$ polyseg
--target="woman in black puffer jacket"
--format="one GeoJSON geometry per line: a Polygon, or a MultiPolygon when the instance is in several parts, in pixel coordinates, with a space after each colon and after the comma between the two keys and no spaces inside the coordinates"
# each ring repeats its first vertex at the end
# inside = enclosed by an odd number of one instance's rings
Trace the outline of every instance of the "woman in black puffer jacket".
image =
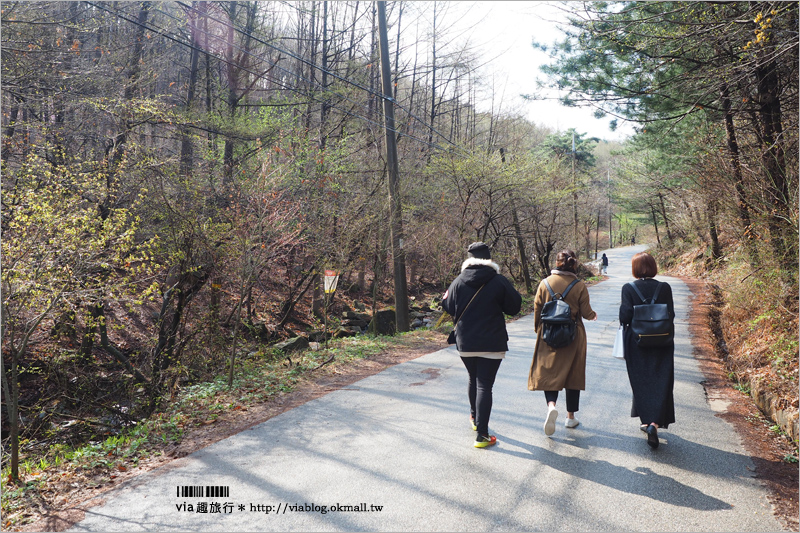
{"type": "Polygon", "coordinates": [[[521,310],[521,295],[501,273],[499,265],[492,261],[489,246],[482,242],[475,242],[468,247],[469,258],[462,264],[461,273],[451,284],[443,298],[442,308],[457,321],[455,330],[456,346],[469,375],[468,393],[472,426],[478,433],[474,446],[480,448],[488,447],[496,443],[496,437],[489,434],[488,425],[492,404],[492,387],[501,362],[508,350],[508,336],[505,323],[505,315],[515,315],[521,310]]]}

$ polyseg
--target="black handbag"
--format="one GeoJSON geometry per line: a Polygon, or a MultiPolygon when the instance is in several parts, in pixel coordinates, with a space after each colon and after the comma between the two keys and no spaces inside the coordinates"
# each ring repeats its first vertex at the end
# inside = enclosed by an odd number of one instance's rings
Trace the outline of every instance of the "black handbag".
{"type": "Polygon", "coordinates": [[[455,333],[457,324],[460,319],[464,314],[472,302],[485,285],[484,283],[473,296],[470,300],[467,305],[464,309],[459,317],[455,320],[453,329],[448,336],[447,341],[448,344],[456,344],[456,335],[455,333]]]}
{"type": "Polygon", "coordinates": [[[642,301],[642,304],[633,306],[633,316],[630,327],[640,348],[651,348],[667,346],[674,341],[674,324],[669,314],[668,305],[655,303],[663,283],[659,283],[653,296],[649,302],[641,293],[634,283],[630,283],[632,287],[642,301]]]}

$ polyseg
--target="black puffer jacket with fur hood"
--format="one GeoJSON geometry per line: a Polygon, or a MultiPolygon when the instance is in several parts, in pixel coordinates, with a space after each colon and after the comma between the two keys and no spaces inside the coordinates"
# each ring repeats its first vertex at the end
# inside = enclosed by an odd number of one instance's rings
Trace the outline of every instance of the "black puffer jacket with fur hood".
{"type": "Polygon", "coordinates": [[[508,279],[501,275],[499,264],[487,259],[469,258],[462,264],[461,273],[451,284],[443,297],[442,306],[447,313],[459,320],[456,329],[456,345],[459,352],[508,352],[508,336],[505,323],[505,315],[515,315],[521,310],[521,296],[508,279]],[[485,286],[470,305],[469,302],[483,285],[485,286]],[[461,315],[469,303],[469,308],[461,315]]]}

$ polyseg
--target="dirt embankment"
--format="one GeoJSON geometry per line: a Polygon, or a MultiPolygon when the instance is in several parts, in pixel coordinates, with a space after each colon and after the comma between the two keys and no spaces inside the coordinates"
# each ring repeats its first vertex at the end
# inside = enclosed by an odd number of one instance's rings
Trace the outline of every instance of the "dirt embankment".
{"type": "Polygon", "coordinates": [[[773,430],[775,423],[768,416],[769,410],[762,412],[753,397],[741,391],[728,376],[724,360],[727,350],[719,320],[720,295],[704,281],[692,278],[682,278],[692,291],[692,301],[689,325],[693,340],[694,356],[698,361],[705,376],[704,387],[709,398],[723,400],[727,406],[725,411],[718,415],[733,425],[739,434],[745,447],[751,456],[755,467],[754,475],[768,488],[775,513],[783,522],[788,530],[798,531],[798,486],[800,482],[797,463],[787,462],[787,458],[796,457],[797,448],[785,435],[773,430]]]}

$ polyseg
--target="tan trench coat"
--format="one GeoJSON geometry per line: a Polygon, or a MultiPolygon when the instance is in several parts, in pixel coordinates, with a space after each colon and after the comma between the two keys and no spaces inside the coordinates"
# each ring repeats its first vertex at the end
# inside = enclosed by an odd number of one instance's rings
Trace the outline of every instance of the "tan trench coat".
{"type": "MultiPolygon", "coordinates": [[[[528,390],[559,391],[566,388],[585,391],[585,374],[587,343],[586,332],[582,319],[593,320],[597,315],[590,305],[588,289],[583,282],[577,283],[570,291],[565,300],[570,306],[573,318],[577,323],[575,339],[572,343],[565,347],[554,349],[541,340],[541,313],[543,305],[551,299],[543,280],[539,285],[534,302],[534,326],[537,334],[532,363],[529,374],[528,390]]],[[[563,292],[576,275],[566,272],[550,275],[547,279],[555,293],[563,292]]]]}

